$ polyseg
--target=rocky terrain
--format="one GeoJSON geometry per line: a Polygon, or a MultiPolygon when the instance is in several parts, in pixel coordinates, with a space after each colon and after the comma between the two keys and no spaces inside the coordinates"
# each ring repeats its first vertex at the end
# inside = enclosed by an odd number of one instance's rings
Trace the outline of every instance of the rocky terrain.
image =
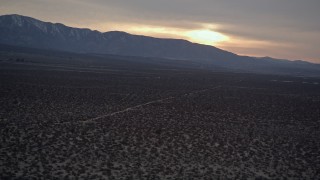
{"type": "Polygon", "coordinates": [[[97,67],[66,64],[58,64],[49,63],[50,59],[42,62],[30,62],[28,58],[24,62],[12,60],[2,60],[0,66],[0,175],[1,179],[158,179],[246,179],[250,178],[271,179],[318,179],[320,166],[320,80],[316,78],[213,72],[205,70],[160,68],[152,65],[148,66],[125,67],[127,63],[115,65],[106,63],[97,67]]]}

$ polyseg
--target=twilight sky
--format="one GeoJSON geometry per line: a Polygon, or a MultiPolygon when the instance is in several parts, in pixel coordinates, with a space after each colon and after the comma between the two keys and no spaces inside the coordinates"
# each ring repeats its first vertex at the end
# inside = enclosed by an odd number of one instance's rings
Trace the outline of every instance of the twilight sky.
{"type": "Polygon", "coordinates": [[[320,63],[320,0],[0,0],[0,15],[9,14],[19,14],[36,18],[44,21],[59,22],[69,26],[84,27],[101,31],[108,31],[115,30],[124,31],[135,34],[139,34],[157,37],[178,38],[185,39],[199,43],[213,45],[218,47],[241,55],[260,56],[270,56],[278,58],[285,58],[294,60],[299,59],[320,63]]]}

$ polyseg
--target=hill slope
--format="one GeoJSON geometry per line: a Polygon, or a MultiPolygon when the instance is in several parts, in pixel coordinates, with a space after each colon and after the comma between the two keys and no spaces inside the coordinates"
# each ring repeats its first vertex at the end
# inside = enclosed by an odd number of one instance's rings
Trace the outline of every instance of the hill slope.
{"type": "Polygon", "coordinates": [[[244,71],[266,73],[285,73],[297,75],[310,75],[320,74],[320,65],[298,61],[294,62],[286,60],[280,60],[269,58],[258,58],[242,56],[210,46],[193,43],[185,40],[175,39],[163,39],[129,34],[124,32],[120,32],[116,31],[103,33],[98,31],[93,31],[89,29],[72,28],[59,23],[44,22],[33,18],[19,15],[5,15],[0,17],[0,43],[4,44],[36,48],[60,50],[81,53],[110,54],[132,56],[166,58],[179,59],[194,61],[204,63],[210,66],[220,67],[244,71]]]}

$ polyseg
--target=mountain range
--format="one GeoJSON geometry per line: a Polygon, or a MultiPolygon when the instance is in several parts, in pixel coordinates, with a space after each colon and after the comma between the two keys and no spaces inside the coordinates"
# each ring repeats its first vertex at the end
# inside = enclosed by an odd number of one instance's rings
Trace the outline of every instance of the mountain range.
{"type": "Polygon", "coordinates": [[[101,32],[94,30],[69,27],[59,23],[44,22],[33,18],[14,14],[15,15],[6,15],[0,16],[0,44],[42,49],[65,51],[77,53],[102,54],[108,54],[126,56],[149,57],[187,60],[204,64],[205,66],[232,69],[238,71],[265,73],[279,73],[283,74],[320,76],[320,64],[315,64],[303,61],[294,61],[275,59],[268,57],[261,58],[242,56],[211,46],[193,43],[186,40],[176,39],[164,39],[138,35],[134,35],[124,32],[117,31],[105,32],[101,32]]]}

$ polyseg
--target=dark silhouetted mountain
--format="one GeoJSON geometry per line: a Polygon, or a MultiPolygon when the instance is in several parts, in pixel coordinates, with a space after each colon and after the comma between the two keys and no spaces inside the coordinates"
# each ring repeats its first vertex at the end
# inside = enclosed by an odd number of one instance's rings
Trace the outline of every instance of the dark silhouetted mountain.
{"type": "Polygon", "coordinates": [[[113,31],[104,33],[88,29],[72,28],[59,23],[53,23],[40,21],[29,17],[18,15],[5,15],[0,17],[0,43],[3,44],[43,49],[47,49],[67,51],[79,53],[102,54],[109,54],[129,56],[165,58],[172,59],[177,59],[195,61],[204,64],[209,67],[220,67],[243,71],[269,73],[287,73],[291,74],[302,75],[306,72],[311,72],[320,74],[320,65],[301,61],[276,60],[268,57],[262,58],[258,58],[242,56],[210,46],[193,43],[185,40],[175,39],[165,39],[129,34],[125,32],[113,31]]]}

